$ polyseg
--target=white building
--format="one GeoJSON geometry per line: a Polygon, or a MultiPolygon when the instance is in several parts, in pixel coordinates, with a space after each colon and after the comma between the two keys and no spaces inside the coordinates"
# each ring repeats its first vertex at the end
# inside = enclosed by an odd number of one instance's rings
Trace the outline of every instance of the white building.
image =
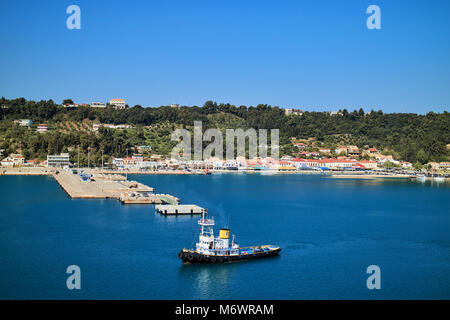
{"type": "Polygon", "coordinates": [[[150,169],[157,168],[158,166],[158,162],[154,161],[139,161],[141,162],[137,162],[136,166],[141,169],[150,169]]]}
{"type": "Polygon", "coordinates": [[[119,168],[123,169],[124,167],[124,159],[122,158],[114,158],[112,162],[112,164],[118,168],[119,168]]]}
{"type": "Polygon", "coordinates": [[[104,108],[106,107],[105,103],[99,102],[93,102],[89,105],[92,107],[99,108],[104,108]]]}
{"type": "Polygon", "coordinates": [[[20,166],[24,164],[24,157],[20,154],[12,154],[10,155],[1,161],[1,165],[4,166],[20,166]]]}
{"type": "Polygon", "coordinates": [[[303,115],[303,111],[299,109],[285,109],[285,114],[286,116],[293,115],[299,115],[299,116],[303,115]]]}
{"type": "Polygon", "coordinates": [[[123,99],[111,99],[109,103],[110,103],[110,105],[116,109],[125,109],[126,107],[126,101],[123,99]]]}
{"type": "Polygon", "coordinates": [[[14,166],[14,162],[12,158],[8,157],[4,158],[6,159],[1,160],[0,164],[1,164],[2,167],[12,167],[14,166]]]}
{"type": "Polygon", "coordinates": [[[33,121],[29,119],[22,119],[20,120],[19,120],[14,121],[20,125],[18,126],[29,126],[33,124],[33,121]]]}
{"type": "Polygon", "coordinates": [[[59,155],[47,155],[47,166],[50,167],[62,167],[70,165],[69,157],[69,153],[62,153],[59,155]]]}
{"type": "Polygon", "coordinates": [[[41,132],[47,132],[48,130],[48,125],[46,124],[39,124],[37,127],[37,132],[43,133],[41,132]]]}

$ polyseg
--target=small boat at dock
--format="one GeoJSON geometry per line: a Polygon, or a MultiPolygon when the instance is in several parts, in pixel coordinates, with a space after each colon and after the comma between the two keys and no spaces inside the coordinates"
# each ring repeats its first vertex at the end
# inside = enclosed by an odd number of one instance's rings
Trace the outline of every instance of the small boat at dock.
{"type": "Polygon", "coordinates": [[[180,258],[184,264],[205,263],[225,263],[229,262],[260,258],[278,255],[281,250],[280,246],[272,245],[265,245],[245,247],[240,247],[235,241],[235,237],[233,236],[230,243],[230,229],[220,229],[219,236],[215,238],[213,230],[214,220],[205,218],[206,210],[203,210],[202,217],[198,222],[200,226],[200,231],[199,240],[196,244],[195,249],[182,249],[178,254],[178,258],[180,258]]]}

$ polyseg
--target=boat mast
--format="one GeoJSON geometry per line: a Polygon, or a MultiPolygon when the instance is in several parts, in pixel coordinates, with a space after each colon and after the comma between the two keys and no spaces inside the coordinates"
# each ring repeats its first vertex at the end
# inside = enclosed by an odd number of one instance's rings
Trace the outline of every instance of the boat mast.
{"type": "Polygon", "coordinates": [[[198,222],[198,223],[201,227],[201,230],[200,235],[204,237],[206,232],[207,234],[208,232],[208,236],[214,235],[213,234],[212,226],[214,226],[214,220],[213,218],[209,219],[206,218],[207,210],[205,209],[203,210],[202,211],[202,217],[198,222]],[[205,231],[204,227],[208,227],[209,228],[205,231]]]}

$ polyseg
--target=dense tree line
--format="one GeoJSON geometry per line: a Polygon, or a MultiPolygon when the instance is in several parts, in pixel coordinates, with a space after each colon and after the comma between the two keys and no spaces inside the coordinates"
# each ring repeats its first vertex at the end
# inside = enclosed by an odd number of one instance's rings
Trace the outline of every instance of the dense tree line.
{"type": "MultiPolygon", "coordinates": [[[[386,114],[381,111],[371,111],[366,113],[361,109],[350,112],[343,108],[337,116],[324,112],[305,112],[301,115],[286,116],[284,109],[263,104],[247,107],[207,101],[202,107],[195,106],[144,108],[140,106],[119,110],[108,108],[92,108],[88,107],[66,108],[57,104],[53,100],[34,102],[22,98],[11,100],[0,98],[0,113],[2,141],[2,148],[9,147],[11,143],[19,143],[12,136],[21,135],[22,143],[29,143],[29,154],[41,154],[52,151],[59,151],[81,145],[83,149],[104,150],[105,154],[123,154],[124,150],[138,144],[156,140],[170,144],[170,126],[159,126],[157,132],[153,132],[151,137],[142,127],[164,124],[174,124],[184,127],[191,127],[196,119],[203,122],[203,129],[218,127],[222,129],[231,127],[279,129],[282,151],[290,153],[295,151],[290,142],[291,136],[300,139],[313,137],[327,145],[339,144],[339,135],[350,135],[350,142],[361,147],[368,145],[391,150],[402,159],[412,162],[446,161],[449,155],[446,145],[450,143],[450,116],[448,112],[438,114],[431,112],[425,115],[409,113],[392,113],[386,114]],[[63,121],[73,121],[80,122],[87,119],[102,123],[135,125],[137,129],[114,132],[110,130],[101,130],[96,136],[85,132],[65,134],[60,132],[50,132],[44,135],[26,132],[24,128],[12,128],[9,124],[11,120],[29,118],[35,122],[56,123],[63,121]]],[[[159,150],[164,153],[171,149],[159,150]]]]}

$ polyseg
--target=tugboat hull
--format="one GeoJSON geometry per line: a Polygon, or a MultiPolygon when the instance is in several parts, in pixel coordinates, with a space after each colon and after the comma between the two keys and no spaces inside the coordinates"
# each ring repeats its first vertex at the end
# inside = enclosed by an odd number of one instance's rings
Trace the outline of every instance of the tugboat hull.
{"type": "Polygon", "coordinates": [[[188,250],[184,249],[178,253],[178,257],[182,260],[184,264],[194,264],[198,263],[209,264],[226,263],[261,258],[278,255],[282,248],[271,249],[271,250],[256,252],[248,254],[230,255],[211,255],[201,254],[192,250],[188,250]]]}

